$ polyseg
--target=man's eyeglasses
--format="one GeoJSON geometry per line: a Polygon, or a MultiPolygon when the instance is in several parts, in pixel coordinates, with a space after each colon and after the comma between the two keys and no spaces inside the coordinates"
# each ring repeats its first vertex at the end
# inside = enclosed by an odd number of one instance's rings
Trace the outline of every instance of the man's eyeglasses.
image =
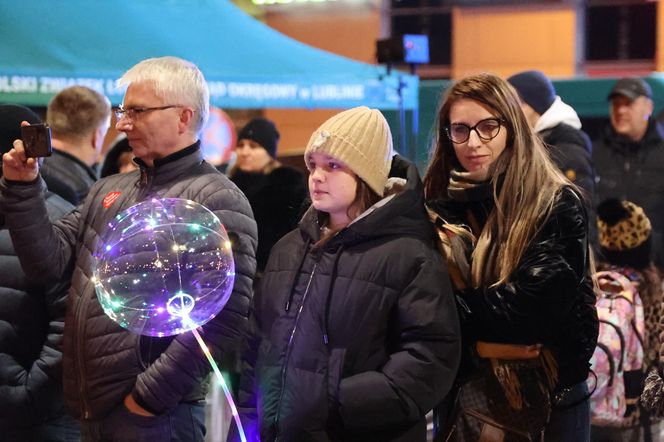
{"type": "Polygon", "coordinates": [[[472,127],[464,123],[453,123],[446,127],[445,131],[449,139],[454,143],[459,144],[464,143],[469,139],[471,131],[475,130],[479,138],[484,141],[490,141],[498,135],[503,124],[502,120],[497,118],[487,118],[480,121],[473,126],[472,127]]]}
{"type": "Polygon", "coordinates": [[[129,118],[131,120],[135,120],[139,116],[147,112],[162,110],[179,107],[183,107],[179,105],[165,105],[167,106],[139,108],[141,107],[124,108],[123,106],[119,106],[114,112],[116,117],[118,121],[125,117],[129,118]]]}

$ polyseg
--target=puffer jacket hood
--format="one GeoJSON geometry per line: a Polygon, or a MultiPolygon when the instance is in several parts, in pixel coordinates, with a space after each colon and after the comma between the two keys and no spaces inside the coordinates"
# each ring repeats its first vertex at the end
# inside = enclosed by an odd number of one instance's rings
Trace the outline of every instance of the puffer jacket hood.
{"type": "Polygon", "coordinates": [[[554,127],[562,123],[572,127],[575,129],[581,129],[582,125],[577,113],[572,107],[562,101],[561,97],[557,97],[549,109],[540,116],[534,127],[534,131],[539,133],[540,132],[554,127]]]}

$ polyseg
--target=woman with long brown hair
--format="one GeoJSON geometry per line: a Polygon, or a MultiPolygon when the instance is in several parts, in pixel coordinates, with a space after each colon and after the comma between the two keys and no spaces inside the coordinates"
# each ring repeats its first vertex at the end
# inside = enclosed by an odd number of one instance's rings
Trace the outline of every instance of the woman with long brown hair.
{"type": "MultiPolygon", "coordinates": [[[[454,281],[460,308],[465,349],[487,353],[500,360],[504,348],[525,352],[517,357],[530,358],[531,354],[552,355],[546,371],[553,411],[544,433],[547,440],[566,440],[583,441],[589,439],[589,415],[586,380],[589,370],[588,362],[595,347],[598,326],[591,280],[585,203],[577,190],[558,170],[548,157],[542,142],[531,130],[520,107],[518,96],[507,82],[492,74],[481,74],[462,79],[452,86],[444,96],[438,116],[438,134],[433,156],[424,179],[425,195],[430,208],[437,215],[448,245],[447,260],[454,281]],[[486,351],[485,342],[509,345],[486,351]]],[[[456,440],[473,440],[472,432],[487,431],[479,422],[468,424],[469,432],[462,435],[458,426],[456,440]]],[[[519,384],[512,379],[500,379],[507,396],[518,396],[519,384]]],[[[472,364],[465,364],[458,375],[461,383],[473,374],[472,364]]]]}

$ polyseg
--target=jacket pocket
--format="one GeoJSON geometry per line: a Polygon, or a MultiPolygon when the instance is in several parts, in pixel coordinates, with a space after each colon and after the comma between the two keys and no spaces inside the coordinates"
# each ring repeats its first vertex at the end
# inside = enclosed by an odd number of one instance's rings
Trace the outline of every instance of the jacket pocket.
{"type": "Polygon", "coordinates": [[[328,387],[328,394],[330,410],[336,410],[339,406],[339,386],[341,379],[345,357],[346,349],[337,348],[331,350],[328,362],[328,377],[327,381],[328,387]]]}
{"type": "Polygon", "coordinates": [[[326,427],[328,432],[335,437],[341,437],[342,435],[338,433],[343,427],[343,423],[340,412],[340,401],[339,394],[340,384],[342,376],[346,350],[344,349],[334,349],[330,351],[328,362],[327,390],[328,396],[328,414],[326,427]]]}

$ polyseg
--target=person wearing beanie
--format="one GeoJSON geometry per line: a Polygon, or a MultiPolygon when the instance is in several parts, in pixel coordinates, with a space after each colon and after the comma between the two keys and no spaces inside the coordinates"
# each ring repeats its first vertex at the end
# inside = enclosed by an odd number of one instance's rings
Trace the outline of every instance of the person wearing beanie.
{"type": "Polygon", "coordinates": [[[117,173],[126,173],[138,169],[138,165],[133,161],[134,157],[129,141],[125,134],[121,134],[115,141],[108,150],[104,158],[100,172],[100,179],[117,173]]]}
{"type": "Polygon", "coordinates": [[[599,240],[602,258],[613,265],[627,266],[642,270],[651,263],[651,250],[652,246],[651,237],[652,227],[649,219],[642,208],[631,202],[612,198],[604,201],[598,205],[598,222],[599,240]]]}
{"type": "Polygon", "coordinates": [[[593,158],[597,176],[597,201],[613,198],[630,201],[642,207],[648,215],[652,225],[652,256],[660,271],[664,270],[664,206],[660,200],[664,192],[664,126],[660,125],[653,116],[654,105],[652,88],[644,79],[635,77],[626,77],[617,80],[607,92],[607,99],[609,106],[609,122],[599,136],[593,142],[593,158]]]}
{"type": "MultiPolygon", "coordinates": [[[[627,277],[638,291],[643,304],[644,321],[645,327],[641,339],[643,347],[643,374],[650,373],[642,393],[643,400],[636,405],[640,408],[635,415],[641,415],[640,423],[651,421],[651,426],[622,430],[606,427],[593,427],[593,435],[597,435],[601,438],[610,434],[612,440],[633,440],[640,435],[637,432],[659,434],[658,422],[664,415],[664,403],[657,403],[656,393],[659,376],[657,369],[660,357],[661,334],[664,329],[664,293],[662,289],[662,275],[652,260],[651,252],[652,244],[652,228],[650,220],[643,208],[632,202],[609,197],[597,206],[599,241],[601,249],[599,269],[614,271],[627,277]],[[625,435],[622,439],[616,439],[618,433],[625,435]],[[653,411],[653,416],[649,416],[649,411],[653,411]]],[[[639,440],[648,440],[642,433],[639,440]]]]}
{"type": "Polygon", "coordinates": [[[595,196],[595,171],[592,158],[592,144],[587,134],[583,131],[581,122],[575,110],[564,102],[556,93],[553,83],[543,72],[535,70],[529,70],[512,75],[506,80],[516,89],[521,101],[521,106],[532,129],[541,136],[553,160],[569,180],[584,190],[589,214],[590,238],[596,250],[597,236],[595,222],[596,217],[594,209],[596,203],[595,196]]]}
{"type": "Polygon", "coordinates": [[[475,418],[480,414],[496,422],[490,432],[494,440],[517,440],[527,435],[533,440],[586,442],[590,440],[590,414],[588,385],[589,363],[595,349],[599,327],[595,301],[585,205],[577,187],[561,174],[551,160],[542,141],[529,127],[515,91],[506,80],[492,74],[480,74],[463,78],[446,90],[437,119],[439,128],[432,157],[424,178],[424,191],[428,206],[436,216],[436,224],[459,301],[465,354],[458,378],[461,388],[455,420],[444,425],[440,440],[480,441],[489,429],[475,418]],[[519,372],[519,358],[531,359],[530,369],[519,372]],[[495,388],[507,392],[507,397],[496,393],[495,388]],[[523,348],[538,349],[531,353],[523,348]]]}
{"type": "MultiPolygon", "coordinates": [[[[250,440],[327,440],[426,441],[426,413],[449,393],[460,357],[460,333],[456,309],[444,263],[433,241],[433,231],[423,204],[421,181],[414,165],[401,157],[393,155],[392,136],[386,120],[378,110],[358,106],[335,115],[314,131],[303,155],[309,171],[309,190],[312,203],[297,228],[275,244],[256,295],[253,320],[257,327],[250,338],[240,392],[239,411],[250,440]]],[[[237,440],[232,432],[230,440],[237,440]]]]}
{"type": "MultiPolygon", "coordinates": [[[[62,349],[61,345],[69,282],[66,278],[56,283],[45,285],[36,285],[27,278],[14,249],[13,243],[6,225],[4,212],[0,210],[0,247],[2,254],[0,261],[0,351],[0,432],[3,440],[20,441],[46,440],[51,441],[77,440],[79,424],[65,413],[62,389],[62,349]]],[[[18,105],[6,104],[0,106],[0,148],[2,155],[11,149],[15,140],[21,137],[20,122],[41,123],[39,118],[32,110],[18,105]]],[[[72,210],[73,206],[54,193],[47,192],[45,202],[48,217],[53,220],[60,218],[72,210]]]]}
{"type": "Polygon", "coordinates": [[[235,150],[236,158],[235,164],[228,172],[228,176],[248,198],[258,226],[257,275],[253,282],[258,282],[267,262],[271,248],[284,235],[295,228],[304,208],[304,202],[307,196],[306,180],[301,172],[294,168],[282,165],[276,158],[280,135],[274,123],[264,118],[254,118],[239,131],[235,150]]]}

